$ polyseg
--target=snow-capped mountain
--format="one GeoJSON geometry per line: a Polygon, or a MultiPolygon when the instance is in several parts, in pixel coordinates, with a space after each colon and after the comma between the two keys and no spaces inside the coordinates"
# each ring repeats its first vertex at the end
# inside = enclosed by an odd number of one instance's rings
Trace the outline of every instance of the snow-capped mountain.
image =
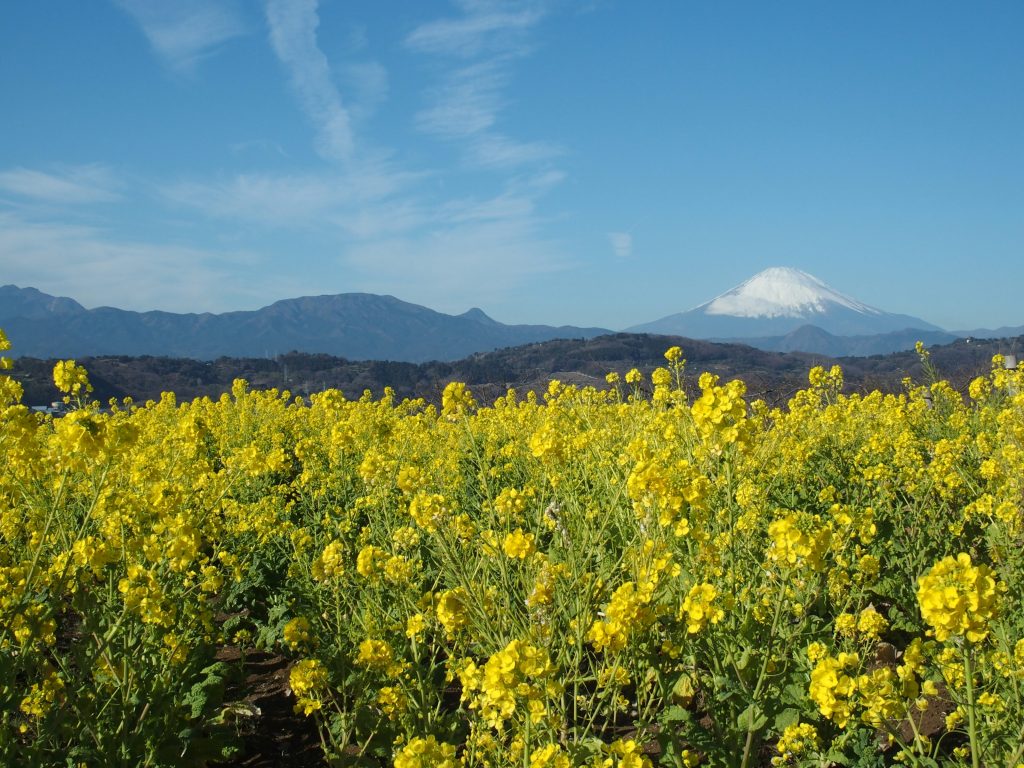
{"type": "Polygon", "coordinates": [[[836,336],[872,335],[912,329],[939,331],[938,327],[919,318],[882,311],[843,294],[812,275],[794,268],[776,267],[764,270],[736,287],[695,308],[628,329],[634,332],[680,335],[692,338],[722,340],[742,340],[786,335],[804,326],[812,325],[836,336]]]}

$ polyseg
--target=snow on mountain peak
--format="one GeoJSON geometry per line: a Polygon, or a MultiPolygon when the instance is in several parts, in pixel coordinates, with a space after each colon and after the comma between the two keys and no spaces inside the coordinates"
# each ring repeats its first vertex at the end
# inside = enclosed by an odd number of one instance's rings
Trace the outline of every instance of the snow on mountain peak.
{"type": "Polygon", "coordinates": [[[828,311],[830,305],[838,305],[863,314],[877,315],[881,312],[836,291],[819,279],[803,271],[787,267],[772,267],[761,272],[729,291],[717,297],[703,306],[704,314],[756,318],[792,317],[803,318],[828,311]]]}

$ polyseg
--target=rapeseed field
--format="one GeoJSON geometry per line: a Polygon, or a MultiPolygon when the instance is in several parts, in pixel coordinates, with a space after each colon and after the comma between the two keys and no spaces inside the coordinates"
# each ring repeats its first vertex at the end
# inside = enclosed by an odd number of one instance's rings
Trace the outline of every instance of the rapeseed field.
{"type": "Polygon", "coordinates": [[[239,690],[240,661],[224,661],[224,647],[286,655],[294,710],[319,730],[325,764],[406,768],[721,766],[1024,766],[1024,374],[994,362],[964,397],[934,375],[896,395],[845,395],[841,370],[811,369],[808,384],[782,410],[747,401],[744,384],[701,374],[698,398],[686,398],[683,351],[673,346],[662,369],[610,374],[606,390],[551,384],[543,396],[508,394],[488,406],[457,382],[446,387],[440,407],[384,393],[352,400],[331,389],[302,400],[284,391],[251,391],[241,379],[219,400],[93,403],[87,372],[70,360],[57,364],[53,376],[72,410],[61,418],[37,414],[21,403],[19,385],[0,373],[0,764],[41,766],[206,766],[235,757],[252,708],[239,690]]]}

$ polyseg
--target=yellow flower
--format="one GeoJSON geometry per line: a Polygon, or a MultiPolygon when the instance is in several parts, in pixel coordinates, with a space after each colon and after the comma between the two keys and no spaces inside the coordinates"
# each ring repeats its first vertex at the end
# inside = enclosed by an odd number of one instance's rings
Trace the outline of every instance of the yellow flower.
{"type": "MultiPolygon", "coordinates": [[[[0,352],[6,351],[11,349],[11,344],[1,328],[0,330],[0,352]]],[[[12,368],[12,361],[8,358],[0,355],[0,370],[6,370],[12,368]]]]}
{"type": "Polygon", "coordinates": [[[455,419],[458,415],[471,412],[476,409],[476,403],[465,383],[461,382],[450,382],[445,388],[442,395],[442,414],[451,419],[455,419]]]}
{"type": "Polygon", "coordinates": [[[470,709],[478,709],[489,726],[500,731],[508,720],[518,712],[520,716],[537,723],[546,713],[547,698],[560,695],[561,687],[555,680],[554,669],[546,651],[517,639],[488,659],[481,672],[471,660],[459,670],[465,697],[474,692],[470,705],[470,709]]]}
{"type": "Polygon", "coordinates": [[[859,655],[843,652],[837,658],[827,657],[818,662],[812,671],[809,696],[817,704],[822,715],[834,721],[840,728],[844,728],[852,713],[851,699],[856,689],[856,680],[846,673],[859,665],[859,655]]]}
{"type": "Polygon", "coordinates": [[[550,744],[536,749],[531,753],[529,767],[532,768],[571,768],[570,759],[560,746],[554,744],[550,744]]]}
{"type": "Polygon", "coordinates": [[[686,614],[687,622],[687,633],[694,634],[699,632],[709,624],[717,624],[724,616],[724,610],[718,605],[714,604],[718,594],[716,588],[707,582],[692,587],[683,602],[681,612],[686,614]]]}
{"type": "Polygon", "coordinates": [[[327,670],[318,659],[305,659],[296,663],[292,668],[289,675],[289,684],[297,699],[294,710],[308,716],[322,707],[323,702],[320,695],[327,688],[328,682],[327,670]]]}
{"type": "Polygon", "coordinates": [[[772,759],[772,764],[778,766],[783,765],[810,752],[815,751],[820,747],[820,741],[816,729],[811,723],[798,723],[785,727],[776,745],[777,757],[772,759]]]}
{"type": "Polygon", "coordinates": [[[339,540],[334,540],[327,545],[322,553],[314,562],[312,566],[312,572],[313,578],[319,581],[329,581],[337,578],[344,574],[345,570],[343,561],[344,551],[344,544],[339,540]]]}
{"type": "Polygon", "coordinates": [[[426,618],[423,613],[417,613],[408,617],[406,624],[406,636],[410,639],[421,640],[424,634],[426,626],[426,618]]]}
{"type": "Polygon", "coordinates": [[[816,641],[809,644],[806,651],[809,660],[813,665],[824,658],[827,654],[827,648],[821,643],[816,641]]]}
{"type": "Polygon", "coordinates": [[[457,768],[463,765],[463,761],[456,757],[456,747],[444,742],[438,742],[434,736],[430,735],[425,738],[419,737],[414,737],[396,753],[394,760],[394,768],[457,768]]]}
{"type": "Polygon", "coordinates": [[[924,575],[919,578],[917,596],[923,619],[933,628],[936,639],[943,642],[955,635],[964,636],[969,642],[977,643],[985,639],[988,633],[988,623],[999,613],[998,594],[1003,585],[994,578],[992,570],[987,565],[973,566],[969,554],[961,553],[955,558],[947,557],[938,562],[924,575]]]}
{"type": "Polygon", "coordinates": [[[466,607],[468,600],[468,595],[465,589],[459,587],[455,589],[443,592],[439,597],[436,609],[438,620],[450,635],[465,627],[468,621],[468,616],[466,607]]]}
{"type": "Polygon", "coordinates": [[[65,686],[64,682],[57,671],[46,665],[42,682],[32,684],[27,695],[22,700],[19,707],[21,711],[30,717],[41,718],[45,716],[55,704],[59,704],[63,698],[65,686]]]}
{"type": "Polygon", "coordinates": [[[652,768],[652,762],[643,752],[643,747],[633,739],[620,739],[607,746],[603,750],[607,757],[603,759],[598,758],[592,765],[598,768],[652,768]]]}
{"type": "Polygon", "coordinates": [[[718,452],[727,445],[745,441],[749,423],[746,417],[747,405],[743,398],[746,392],[746,386],[742,381],[734,380],[723,386],[718,385],[719,376],[705,372],[699,377],[699,383],[702,393],[690,409],[698,431],[713,452],[718,452]]]}
{"type": "Polygon", "coordinates": [[[385,641],[367,638],[360,643],[356,662],[371,669],[387,669],[393,661],[393,656],[391,648],[385,641]]]}
{"type": "Polygon", "coordinates": [[[885,721],[899,719],[905,712],[903,690],[895,672],[891,668],[881,667],[858,677],[857,686],[861,705],[864,710],[861,715],[862,721],[876,728],[881,727],[885,721]]]}
{"type": "Polygon", "coordinates": [[[822,569],[822,556],[827,549],[831,538],[829,528],[823,528],[814,533],[810,533],[805,530],[812,525],[808,516],[792,512],[783,517],[774,521],[768,526],[768,533],[773,542],[768,551],[769,558],[789,566],[799,566],[806,562],[815,570],[822,569]]]}
{"type": "Polygon", "coordinates": [[[533,533],[525,533],[520,527],[513,532],[506,535],[503,544],[503,549],[507,557],[514,559],[524,559],[537,550],[534,544],[535,537],[533,533]]]}
{"type": "Polygon", "coordinates": [[[291,650],[296,650],[311,643],[313,638],[311,632],[311,626],[309,620],[302,616],[294,618],[287,622],[283,629],[283,635],[285,642],[291,650]]]}
{"type": "Polygon", "coordinates": [[[53,370],[53,377],[56,388],[67,395],[78,396],[90,393],[94,390],[88,380],[87,372],[83,367],[79,366],[72,360],[57,362],[53,370]]]}
{"type": "Polygon", "coordinates": [[[408,698],[402,690],[391,686],[384,686],[378,691],[377,702],[382,711],[390,720],[394,720],[408,708],[408,698]]]}
{"type": "Polygon", "coordinates": [[[653,583],[647,582],[639,587],[632,582],[625,582],[614,592],[605,610],[605,620],[594,622],[589,631],[587,637],[597,651],[603,650],[618,651],[623,649],[631,632],[644,627],[652,621],[654,617],[648,606],[653,596],[653,583]]]}
{"type": "Polygon", "coordinates": [[[362,576],[369,579],[379,575],[383,572],[384,566],[390,556],[386,551],[378,547],[371,545],[367,545],[361,549],[357,556],[357,572],[362,576]]]}
{"type": "Polygon", "coordinates": [[[834,625],[836,634],[842,636],[851,637],[855,634],[857,623],[857,618],[854,614],[846,613],[838,615],[835,619],[834,625]]]}
{"type": "Polygon", "coordinates": [[[888,621],[872,607],[869,607],[860,612],[857,622],[857,631],[864,638],[870,640],[876,640],[880,639],[881,635],[888,627],[888,621]]]}

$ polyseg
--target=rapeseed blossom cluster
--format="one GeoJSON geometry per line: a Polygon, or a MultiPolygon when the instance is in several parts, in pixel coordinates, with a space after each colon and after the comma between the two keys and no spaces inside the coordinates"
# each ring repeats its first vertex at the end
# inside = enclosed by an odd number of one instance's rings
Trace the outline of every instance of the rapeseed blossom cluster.
{"type": "Polygon", "coordinates": [[[717,589],[712,584],[702,583],[692,587],[683,601],[680,612],[685,614],[687,632],[693,634],[700,632],[709,624],[717,624],[723,619],[724,613],[717,589]]]}
{"type": "Polygon", "coordinates": [[[779,766],[788,764],[812,751],[816,751],[820,745],[820,740],[815,725],[808,723],[796,723],[785,728],[776,743],[777,756],[772,758],[772,765],[779,766]]]}
{"type": "Polygon", "coordinates": [[[644,628],[653,620],[653,615],[649,607],[653,595],[654,583],[648,581],[638,585],[632,582],[626,582],[616,589],[605,609],[605,620],[594,620],[587,637],[597,651],[608,650],[614,652],[625,648],[631,634],[644,628]]]}
{"type": "Polygon", "coordinates": [[[994,576],[992,569],[985,565],[975,566],[967,553],[961,553],[955,557],[946,557],[938,562],[924,575],[919,578],[917,596],[923,618],[931,626],[937,641],[944,642],[952,635],[963,635],[969,642],[976,643],[987,637],[990,622],[998,614],[1000,585],[994,576]]]}
{"type": "Polygon", "coordinates": [[[698,433],[713,451],[721,450],[728,445],[745,440],[748,432],[747,407],[744,397],[747,388],[740,380],[734,380],[721,387],[718,383],[719,377],[709,373],[700,375],[699,384],[702,394],[692,405],[692,416],[698,433]]]}
{"type": "Polygon", "coordinates": [[[860,663],[859,654],[842,652],[836,657],[829,656],[820,660],[813,668],[808,692],[811,699],[816,703],[821,714],[836,723],[839,728],[844,728],[852,715],[853,710],[852,699],[857,689],[855,673],[860,663]]]}
{"type": "Polygon", "coordinates": [[[456,758],[456,750],[454,745],[439,741],[431,734],[425,738],[421,737],[414,737],[406,744],[400,748],[394,758],[394,768],[457,768],[463,764],[461,760],[456,758]]]}
{"type": "Polygon", "coordinates": [[[328,672],[322,663],[316,659],[304,659],[297,662],[292,668],[289,674],[289,683],[292,691],[296,698],[295,711],[308,715],[322,708],[323,702],[322,696],[328,686],[328,672]]]}
{"type": "Polygon", "coordinates": [[[462,695],[471,709],[477,709],[488,726],[501,731],[518,710],[521,717],[537,724],[547,713],[547,701],[560,693],[560,687],[556,680],[555,670],[546,651],[519,640],[513,640],[505,648],[491,656],[481,669],[470,660],[458,671],[463,690],[462,695]]]}

